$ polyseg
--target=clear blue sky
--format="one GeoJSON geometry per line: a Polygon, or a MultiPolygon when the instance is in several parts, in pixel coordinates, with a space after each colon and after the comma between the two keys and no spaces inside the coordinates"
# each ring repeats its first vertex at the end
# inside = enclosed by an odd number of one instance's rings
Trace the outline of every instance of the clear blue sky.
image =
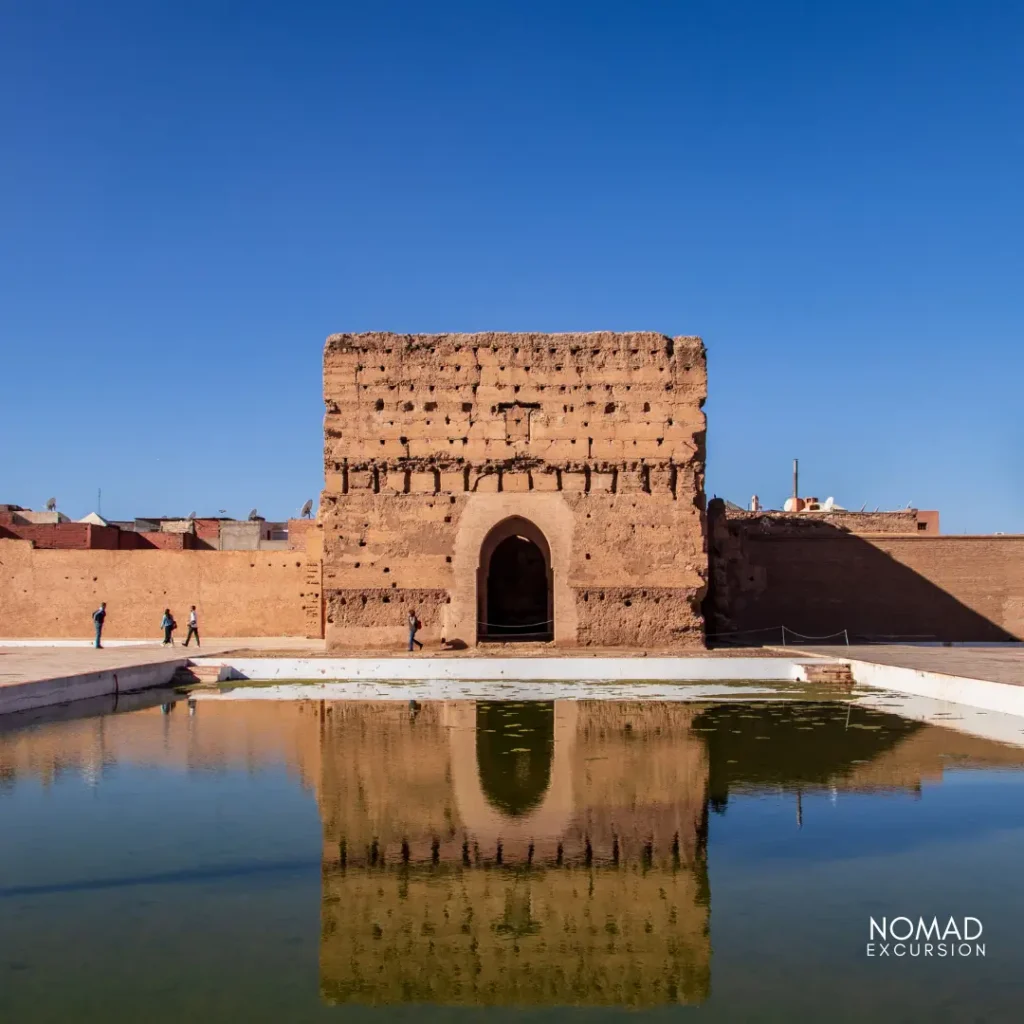
{"type": "Polygon", "coordinates": [[[92,509],[102,486],[104,514],[292,514],[321,487],[321,350],[331,331],[650,329],[705,337],[710,368],[708,493],[778,505],[788,493],[791,457],[801,457],[803,490],[851,506],[940,508],[945,532],[1024,531],[1024,126],[1024,5],[1003,2],[657,2],[287,3],[5,0],[0,6],[0,500],[38,507],[52,494],[75,517],[92,509]]]}

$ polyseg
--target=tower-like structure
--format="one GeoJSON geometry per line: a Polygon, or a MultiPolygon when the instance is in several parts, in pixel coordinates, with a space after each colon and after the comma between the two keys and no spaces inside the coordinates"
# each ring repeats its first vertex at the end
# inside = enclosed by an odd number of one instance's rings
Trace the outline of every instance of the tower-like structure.
{"type": "Polygon", "coordinates": [[[706,359],[700,338],[601,332],[573,334],[337,334],[327,339],[324,358],[325,484],[322,502],[326,636],[329,649],[384,646],[404,641],[410,610],[423,622],[422,639],[472,645],[482,640],[552,640],[559,645],[651,648],[692,647],[704,643],[700,605],[706,585],[704,498],[706,359]]]}

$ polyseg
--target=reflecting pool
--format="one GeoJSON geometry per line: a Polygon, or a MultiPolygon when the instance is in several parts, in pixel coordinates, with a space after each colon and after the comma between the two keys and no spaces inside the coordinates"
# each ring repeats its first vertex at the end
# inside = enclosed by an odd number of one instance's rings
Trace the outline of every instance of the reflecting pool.
{"type": "MultiPolygon", "coordinates": [[[[942,726],[847,700],[757,699],[738,692],[737,699],[692,701],[442,701],[186,700],[180,695],[140,697],[116,710],[75,706],[47,715],[0,721],[0,1021],[257,1021],[541,1019],[862,1020],[1019,1020],[1019,912],[1024,894],[1024,747],[964,732],[953,713],[942,726]],[[871,919],[930,924],[982,933],[939,956],[934,933],[896,954],[901,922],[884,943],[869,931],[871,919]]],[[[993,731],[1024,736],[1011,719],[993,731]]]]}

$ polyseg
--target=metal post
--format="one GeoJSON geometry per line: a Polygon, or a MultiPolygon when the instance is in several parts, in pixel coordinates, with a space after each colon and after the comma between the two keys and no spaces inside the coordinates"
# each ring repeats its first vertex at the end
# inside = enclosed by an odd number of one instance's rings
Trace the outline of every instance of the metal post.
{"type": "Polygon", "coordinates": [[[796,511],[797,501],[799,495],[798,480],[798,459],[793,459],[793,487],[794,511],[796,511]]]}

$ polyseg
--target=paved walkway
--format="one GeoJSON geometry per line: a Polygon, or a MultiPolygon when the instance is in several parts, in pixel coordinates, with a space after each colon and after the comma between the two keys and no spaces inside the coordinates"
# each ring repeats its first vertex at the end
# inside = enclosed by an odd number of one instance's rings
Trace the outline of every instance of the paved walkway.
{"type": "Polygon", "coordinates": [[[826,646],[775,648],[790,655],[811,654],[840,658],[848,658],[860,661],[1020,686],[1024,686],[1024,644],[1012,647],[928,647],[905,645],[877,645],[826,646]]]}
{"type": "Polygon", "coordinates": [[[292,653],[306,649],[317,642],[299,638],[231,639],[216,638],[204,641],[200,649],[193,644],[186,648],[179,643],[166,649],[159,642],[105,647],[98,650],[90,646],[49,646],[3,646],[0,640],[0,687],[43,680],[65,678],[86,673],[114,671],[136,666],[183,660],[194,657],[222,655],[242,649],[271,648],[292,653]]]}

